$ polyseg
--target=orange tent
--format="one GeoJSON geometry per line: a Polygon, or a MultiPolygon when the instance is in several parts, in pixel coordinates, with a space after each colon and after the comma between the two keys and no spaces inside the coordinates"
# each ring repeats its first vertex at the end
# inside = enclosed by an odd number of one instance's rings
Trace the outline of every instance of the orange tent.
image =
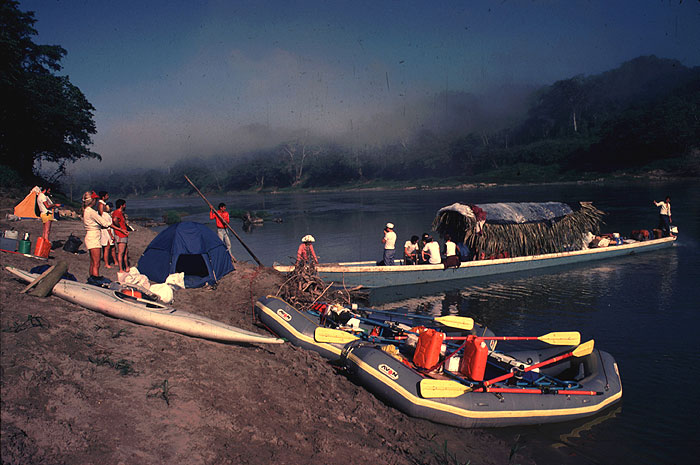
{"type": "Polygon", "coordinates": [[[14,215],[23,218],[39,218],[40,211],[38,207],[36,199],[38,194],[41,193],[41,189],[36,185],[25,198],[18,204],[14,208],[14,215]]]}

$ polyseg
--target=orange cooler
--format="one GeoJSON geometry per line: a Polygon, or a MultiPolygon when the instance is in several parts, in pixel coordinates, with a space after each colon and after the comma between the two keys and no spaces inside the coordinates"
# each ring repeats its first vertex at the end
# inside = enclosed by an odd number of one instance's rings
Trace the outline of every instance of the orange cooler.
{"type": "Polygon", "coordinates": [[[484,340],[471,334],[467,339],[463,356],[460,364],[459,371],[473,381],[483,381],[488,357],[488,347],[484,340]]]}
{"type": "Polygon", "coordinates": [[[416,347],[413,359],[414,364],[422,368],[429,369],[434,368],[439,362],[441,350],[445,335],[441,332],[432,329],[428,329],[420,333],[416,347]]]}
{"type": "Polygon", "coordinates": [[[48,258],[51,248],[51,242],[47,240],[41,236],[39,236],[36,241],[35,249],[33,255],[41,257],[48,258]]]}

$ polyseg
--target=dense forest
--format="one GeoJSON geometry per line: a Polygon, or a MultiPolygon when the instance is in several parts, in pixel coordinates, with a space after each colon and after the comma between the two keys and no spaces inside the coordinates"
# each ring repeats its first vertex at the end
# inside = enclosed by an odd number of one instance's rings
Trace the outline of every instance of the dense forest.
{"type": "MultiPolygon", "coordinates": [[[[214,192],[300,188],[339,188],[366,185],[400,186],[405,185],[450,185],[485,182],[533,182],[589,179],[625,175],[700,176],[700,68],[686,68],[679,61],[646,56],[629,61],[613,70],[594,76],[575,76],[538,89],[530,94],[525,110],[505,124],[494,124],[492,128],[467,133],[458,131],[458,122],[452,122],[449,130],[421,128],[412,138],[379,146],[351,147],[330,143],[312,143],[299,139],[269,149],[238,155],[183,159],[168,168],[92,174],[85,178],[72,180],[74,189],[104,189],[119,195],[156,195],[191,192],[183,176],[188,175],[203,191],[214,192]]],[[[462,93],[452,92],[439,97],[467,104],[478,101],[462,93]]],[[[478,112],[484,109],[473,107],[465,110],[478,112]]]]}

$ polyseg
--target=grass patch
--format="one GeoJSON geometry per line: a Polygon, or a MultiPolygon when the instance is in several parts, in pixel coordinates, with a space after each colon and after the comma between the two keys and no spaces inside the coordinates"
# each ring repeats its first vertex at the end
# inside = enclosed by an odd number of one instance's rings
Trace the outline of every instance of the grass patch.
{"type": "Polygon", "coordinates": [[[160,383],[156,383],[151,386],[148,391],[147,396],[149,398],[159,398],[165,401],[168,406],[170,405],[170,401],[175,395],[171,391],[171,387],[167,379],[160,383]]]}
{"type": "Polygon", "coordinates": [[[19,322],[15,322],[9,327],[3,329],[2,332],[11,332],[18,333],[28,329],[36,327],[47,328],[50,326],[47,320],[40,316],[27,315],[27,319],[23,321],[19,322]]]}
{"type": "Polygon", "coordinates": [[[99,356],[95,357],[89,356],[87,360],[99,366],[108,366],[118,371],[122,376],[133,375],[137,375],[137,373],[133,367],[133,362],[125,359],[121,359],[117,361],[112,361],[109,357],[105,356],[99,356]]]}

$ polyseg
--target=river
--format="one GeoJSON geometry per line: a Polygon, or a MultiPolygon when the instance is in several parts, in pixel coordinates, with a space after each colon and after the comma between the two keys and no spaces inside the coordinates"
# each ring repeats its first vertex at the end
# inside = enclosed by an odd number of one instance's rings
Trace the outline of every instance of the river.
{"type": "MultiPolygon", "coordinates": [[[[233,226],[248,246],[264,264],[291,262],[302,235],[314,234],[316,251],[322,261],[378,260],[382,253],[380,241],[385,222],[395,223],[399,246],[412,235],[428,232],[437,209],[458,201],[473,203],[520,201],[591,201],[606,214],[604,232],[619,232],[624,236],[634,229],[657,227],[658,210],[651,202],[671,195],[673,220],[681,232],[674,248],[597,262],[441,285],[428,295],[418,297],[389,291],[372,298],[382,308],[403,308],[410,312],[467,315],[489,326],[497,335],[539,335],[554,331],[580,330],[583,340],[595,338],[596,346],[613,354],[619,364],[623,383],[623,401],[598,415],[582,421],[522,428],[494,429],[490,432],[531,453],[541,464],[695,463],[696,422],[699,417],[700,371],[694,364],[698,358],[699,300],[695,291],[700,282],[700,185],[696,182],[654,183],[625,183],[477,188],[472,190],[427,190],[286,194],[244,194],[210,198],[211,203],[225,202],[230,209],[262,210],[282,219],[281,223],[268,222],[246,234],[236,220],[233,226]]],[[[169,199],[126,199],[130,216],[160,217],[167,209],[192,213],[184,219],[212,224],[200,197],[169,199]]],[[[253,261],[233,237],[236,258],[253,261]]]]}

